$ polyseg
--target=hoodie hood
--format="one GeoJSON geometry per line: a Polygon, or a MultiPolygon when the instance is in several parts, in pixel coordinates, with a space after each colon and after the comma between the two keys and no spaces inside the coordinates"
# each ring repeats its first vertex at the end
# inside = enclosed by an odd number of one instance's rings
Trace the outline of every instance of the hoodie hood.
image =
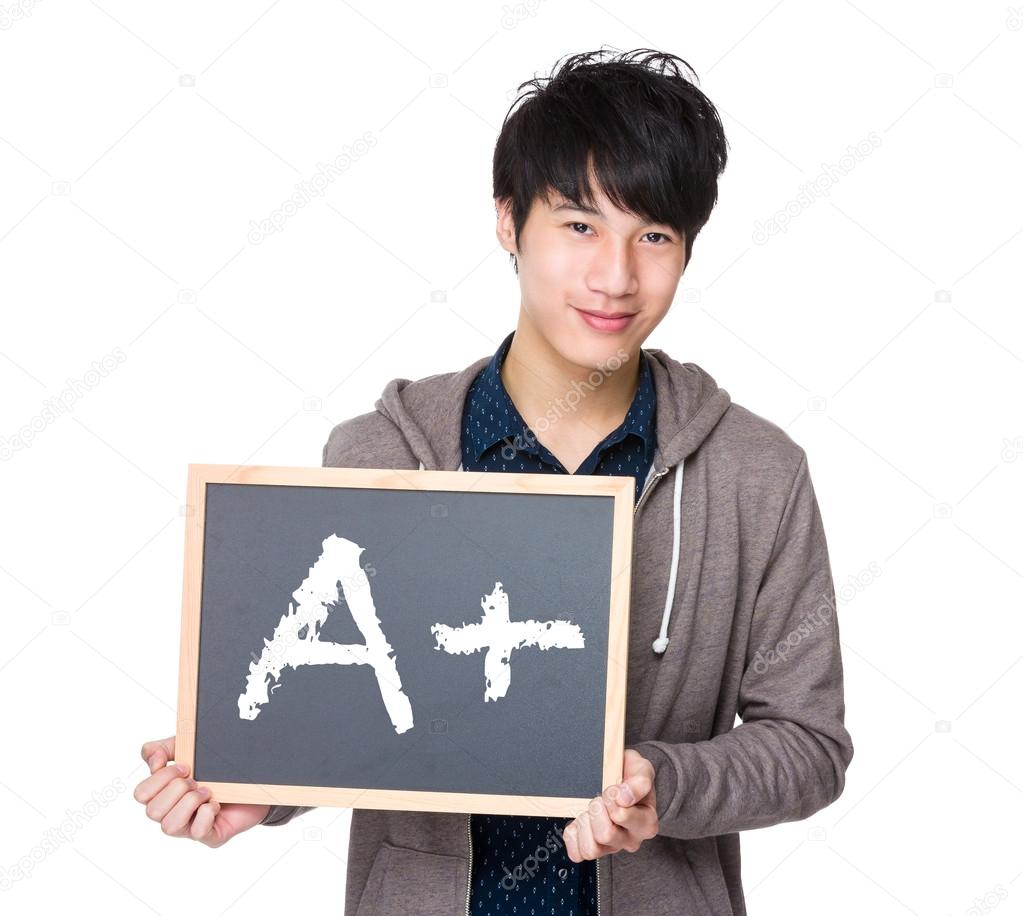
{"type": "MultiPolygon", "coordinates": [[[[458,470],[461,466],[461,416],[468,388],[491,359],[490,355],[480,358],[459,371],[434,375],[413,381],[399,377],[388,382],[374,408],[398,427],[412,453],[426,470],[458,470]]],[[[651,477],[678,465],[704,441],[731,403],[729,392],[719,387],[711,375],[694,363],[680,363],[659,349],[643,349],[649,359],[656,395],[657,444],[651,471],[651,477]]]]}
{"type": "MultiPolygon", "coordinates": [[[[669,641],[667,634],[675,598],[681,535],[681,499],[686,457],[697,449],[714,428],[732,402],[728,392],[719,387],[711,375],[694,363],[680,363],[659,349],[646,349],[656,394],[656,446],[651,467],[635,509],[643,502],[652,482],[674,468],[673,535],[669,576],[659,633],[652,643],[653,652],[663,656],[669,641]]],[[[492,357],[486,355],[458,372],[440,374],[413,381],[401,378],[390,381],[375,404],[376,410],[398,427],[421,470],[461,470],[461,421],[467,390],[492,357]]]]}

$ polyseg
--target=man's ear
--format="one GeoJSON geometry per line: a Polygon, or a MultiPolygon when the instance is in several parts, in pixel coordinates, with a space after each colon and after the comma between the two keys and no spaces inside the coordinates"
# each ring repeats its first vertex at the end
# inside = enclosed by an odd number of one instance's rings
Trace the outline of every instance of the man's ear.
{"type": "Polygon", "coordinates": [[[511,210],[511,201],[507,198],[495,199],[495,211],[497,219],[496,234],[499,244],[509,253],[518,255],[515,240],[514,223],[511,210]]]}

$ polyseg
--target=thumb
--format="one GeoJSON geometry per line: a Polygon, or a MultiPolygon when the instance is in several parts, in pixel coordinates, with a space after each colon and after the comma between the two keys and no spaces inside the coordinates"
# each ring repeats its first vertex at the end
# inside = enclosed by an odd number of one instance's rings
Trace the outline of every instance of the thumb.
{"type": "Polygon", "coordinates": [[[649,761],[637,752],[629,750],[625,753],[623,781],[619,784],[617,802],[623,806],[631,806],[642,800],[649,794],[652,787],[653,768],[649,761]]]}

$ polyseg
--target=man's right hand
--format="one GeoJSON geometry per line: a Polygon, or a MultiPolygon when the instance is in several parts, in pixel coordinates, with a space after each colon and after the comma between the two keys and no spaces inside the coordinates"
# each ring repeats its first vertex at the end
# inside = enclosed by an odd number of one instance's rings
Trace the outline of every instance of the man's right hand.
{"type": "Polygon", "coordinates": [[[175,736],[147,742],[141,748],[141,756],[148,763],[151,775],[139,783],[134,792],[134,798],[146,806],[146,815],[152,820],[159,822],[164,833],[170,836],[190,838],[213,848],[219,847],[236,835],[259,824],[269,811],[270,805],[230,803],[222,804],[211,797],[207,787],[198,788],[184,764],[167,765],[175,755],[175,736]]]}

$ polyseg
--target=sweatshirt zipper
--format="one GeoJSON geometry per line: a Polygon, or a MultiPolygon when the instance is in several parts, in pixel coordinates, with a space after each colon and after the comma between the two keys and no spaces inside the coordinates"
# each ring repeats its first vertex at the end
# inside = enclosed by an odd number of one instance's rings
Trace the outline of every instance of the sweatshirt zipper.
{"type": "Polygon", "coordinates": [[[634,508],[634,518],[648,493],[656,480],[668,473],[669,468],[666,467],[654,473],[647,482],[646,486],[643,488],[634,508]]]}
{"type": "Polygon", "coordinates": [[[470,900],[472,872],[473,847],[471,831],[471,814],[467,816],[467,829],[469,853],[465,912],[466,916],[470,916],[470,900]]]}
{"type": "Polygon", "coordinates": [[[600,904],[600,858],[595,859],[596,867],[596,892],[597,916],[600,916],[601,909],[600,904]]]}

